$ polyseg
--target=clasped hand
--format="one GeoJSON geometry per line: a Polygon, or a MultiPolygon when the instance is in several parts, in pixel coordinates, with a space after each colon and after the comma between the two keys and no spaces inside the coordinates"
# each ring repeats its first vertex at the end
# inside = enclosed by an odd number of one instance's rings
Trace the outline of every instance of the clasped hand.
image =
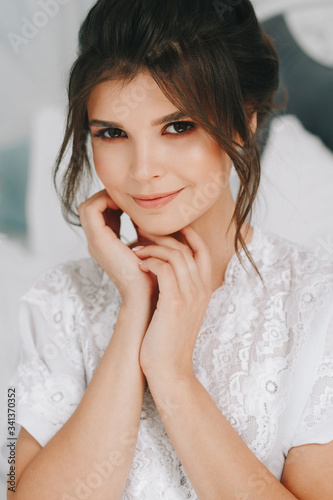
{"type": "Polygon", "coordinates": [[[195,230],[190,225],[180,230],[187,244],[182,243],[170,236],[154,236],[140,230],[140,233],[154,243],[135,252],[141,261],[139,265],[144,273],[152,272],[157,278],[159,292],[155,310],[141,345],[140,356],[141,367],[147,379],[152,376],[171,373],[180,376],[191,376],[193,372],[192,360],[195,343],[207,309],[212,293],[212,275],[210,249],[195,230]]]}

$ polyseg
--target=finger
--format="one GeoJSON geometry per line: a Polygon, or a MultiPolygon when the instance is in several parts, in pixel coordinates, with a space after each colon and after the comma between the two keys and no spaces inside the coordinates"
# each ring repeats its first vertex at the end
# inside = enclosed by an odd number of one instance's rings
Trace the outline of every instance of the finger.
{"type": "Polygon", "coordinates": [[[211,285],[212,277],[212,270],[211,253],[210,249],[198,233],[192,226],[188,225],[180,230],[193,253],[194,260],[201,276],[205,282],[209,281],[211,285]]]}
{"type": "Polygon", "coordinates": [[[177,300],[177,296],[181,293],[179,289],[176,277],[170,264],[166,262],[156,258],[149,258],[139,263],[139,267],[145,272],[152,272],[157,278],[158,286],[160,295],[165,298],[167,304],[177,300]]]}
{"type": "Polygon", "coordinates": [[[104,212],[109,209],[111,209],[118,212],[120,209],[113,201],[105,190],[94,195],[88,200],[82,204],[78,207],[81,222],[85,230],[85,226],[94,232],[105,228],[105,221],[104,212]]]}
{"type": "Polygon", "coordinates": [[[182,243],[173,237],[171,236],[160,236],[152,235],[140,229],[141,232],[148,237],[157,244],[162,245],[178,250],[182,251],[185,257],[188,266],[192,273],[195,273],[197,269],[195,263],[193,259],[193,253],[191,249],[186,245],[182,243]]]}
{"type": "MultiPolygon", "coordinates": [[[[179,291],[184,295],[191,293],[196,286],[200,286],[201,282],[199,274],[195,264],[193,261],[194,267],[194,273],[187,264],[186,258],[181,250],[159,245],[149,245],[142,249],[135,252],[140,259],[145,259],[144,262],[150,261],[151,257],[169,264],[172,268],[177,284],[179,291]]],[[[146,269],[144,265],[142,269],[146,269]]]]}
{"type": "Polygon", "coordinates": [[[101,198],[104,199],[104,198],[108,198],[108,207],[112,209],[113,210],[119,210],[123,212],[117,204],[115,203],[107,192],[106,189],[105,189],[96,193],[87,200],[87,202],[91,202],[93,203],[101,198]]]}

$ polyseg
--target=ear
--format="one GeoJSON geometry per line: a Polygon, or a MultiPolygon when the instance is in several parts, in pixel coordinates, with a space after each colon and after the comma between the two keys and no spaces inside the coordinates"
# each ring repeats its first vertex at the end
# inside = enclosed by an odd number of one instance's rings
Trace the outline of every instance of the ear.
{"type": "MultiPolygon", "coordinates": [[[[257,111],[253,112],[251,113],[253,114],[248,114],[249,124],[250,130],[253,136],[255,135],[257,128],[257,111]]],[[[234,136],[234,140],[240,144],[242,145],[244,144],[243,140],[241,140],[238,133],[234,136]]]]}
{"type": "Polygon", "coordinates": [[[255,112],[250,116],[249,121],[249,123],[250,129],[252,133],[252,135],[255,135],[257,128],[257,112],[255,112]]]}

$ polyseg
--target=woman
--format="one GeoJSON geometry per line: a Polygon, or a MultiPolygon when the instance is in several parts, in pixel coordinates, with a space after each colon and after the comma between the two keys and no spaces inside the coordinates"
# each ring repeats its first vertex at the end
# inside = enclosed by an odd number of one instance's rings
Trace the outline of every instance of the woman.
{"type": "Polygon", "coordinates": [[[270,39],[261,31],[250,1],[232,2],[130,0],[100,0],[90,11],[80,31],[80,54],[71,71],[68,123],[55,174],[57,179],[64,154],[71,140],[72,156],[62,179],[61,194],[65,214],[72,222],[77,207],[92,258],[65,264],[45,274],[26,296],[22,308],[22,357],[18,373],[18,423],[22,425],[17,444],[17,489],[7,498],[24,499],[225,499],[332,498],[331,468],[333,453],[332,395],[333,357],[329,347],[332,337],[333,265],[328,259],[318,262],[311,252],[250,225],[250,217],[260,178],[258,136],[278,85],[278,60],[270,39]],[[105,189],[89,198],[82,187],[89,171],[88,134],[91,138],[94,168],[105,189]],[[131,217],[138,237],[134,245],[126,246],[119,238],[120,216],[124,211],[131,217]],[[241,181],[236,203],[231,195],[229,181],[232,163],[241,181]]]}

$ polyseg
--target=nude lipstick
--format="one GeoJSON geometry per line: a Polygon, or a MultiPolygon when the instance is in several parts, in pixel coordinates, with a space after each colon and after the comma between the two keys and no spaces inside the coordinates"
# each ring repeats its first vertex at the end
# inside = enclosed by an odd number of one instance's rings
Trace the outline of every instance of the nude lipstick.
{"type": "Polygon", "coordinates": [[[144,208],[160,208],[166,205],[176,198],[182,190],[170,193],[165,193],[157,194],[146,196],[137,197],[133,196],[132,197],[136,203],[140,206],[144,208]]]}

